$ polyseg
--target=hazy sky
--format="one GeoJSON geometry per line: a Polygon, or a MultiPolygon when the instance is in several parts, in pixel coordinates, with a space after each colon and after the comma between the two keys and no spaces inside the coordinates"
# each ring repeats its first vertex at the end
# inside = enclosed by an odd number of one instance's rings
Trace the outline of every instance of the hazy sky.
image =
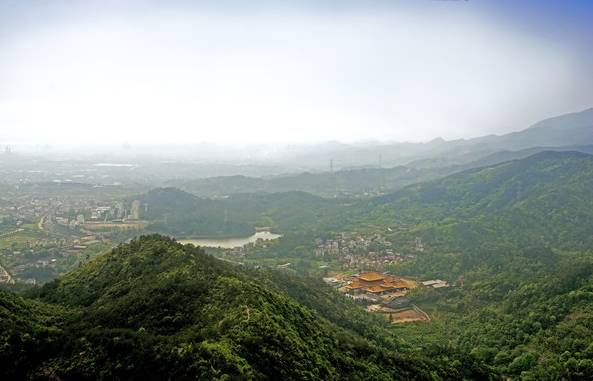
{"type": "Polygon", "coordinates": [[[83,143],[252,143],[377,140],[424,141],[439,136],[449,139],[520,130],[542,118],[593,107],[593,1],[559,1],[449,0],[264,2],[218,1],[209,2],[183,1],[0,1],[0,142],[83,143]]]}

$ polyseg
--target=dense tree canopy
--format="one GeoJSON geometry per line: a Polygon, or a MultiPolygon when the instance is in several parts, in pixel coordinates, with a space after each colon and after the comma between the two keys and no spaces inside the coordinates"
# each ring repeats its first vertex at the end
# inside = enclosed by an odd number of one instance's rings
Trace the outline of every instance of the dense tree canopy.
{"type": "Polygon", "coordinates": [[[455,379],[463,375],[472,378],[488,378],[488,369],[473,358],[450,352],[447,357],[429,358],[405,345],[388,334],[385,323],[374,319],[357,306],[320,284],[311,285],[309,281],[264,270],[251,269],[229,264],[209,256],[191,245],[184,246],[162,236],[154,235],[141,237],[32,292],[25,298],[3,293],[1,297],[3,363],[16,362],[16,366],[2,368],[3,374],[15,378],[31,378],[51,374],[68,379],[314,379],[455,379]],[[451,363],[447,360],[458,356],[458,361],[451,363]]]}

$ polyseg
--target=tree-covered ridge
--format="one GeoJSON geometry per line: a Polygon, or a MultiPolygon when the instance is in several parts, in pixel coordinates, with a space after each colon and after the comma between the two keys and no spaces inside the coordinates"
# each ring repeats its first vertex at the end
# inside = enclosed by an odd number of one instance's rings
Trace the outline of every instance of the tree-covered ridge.
{"type": "Polygon", "coordinates": [[[149,207],[143,217],[151,221],[150,228],[161,233],[183,236],[199,235],[212,236],[231,236],[235,235],[246,236],[254,232],[253,225],[246,224],[229,217],[224,207],[220,201],[204,199],[199,198],[174,188],[157,188],[140,197],[140,201],[149,207]]]}
{"type": "Polygon", "coordinates": [[[593,246],[593,185],[593,156],[574,152],[543,152],[524,159],[512,161],[488,167],[475,169],[456,174],[437,181],[419,184],[358,206],[359,215],[352,217],[352,222],[380,226],[395,226],[403,224],[412,227],[405,234],[421,236],[440,249],[464,249],[494,242],[516,247],[520,246],[547,245],[564,248],[584,248],[593,246]]]}
{"type": "Polygon", "coordinates": [[[373,202],[371,216],[365,214],[359,221],[390,221],[391,226],[404,226],[402,230],[394,231],[393,238],[407,243],[420,236],[427,245],[425,252],[418,253],[415,260],[398,266],[394,271],[422,277],[441,277],[457,284],[455,288],[442,292],[429,292],[418,296],[416,300],[436,316],[430,325],[398,327],[397,334],[423,348],[448,344],[493,366],[506,377],[525,380],[585,380],[591,377],[593,360],[591,344],[593,340],[592,310],[593,264],[591,255],[593,229],[593,156],[570,152],[562,153],[546,152],[524,159],[472,170],[429,183],[418,185],[373,202]]]}
{"type": "MultiPolygon", "coordinates": [[[[593,371],[593,308],[593,259],[590,252],[582,253],[553,253],[549,250],[541,249],[507,254],[490,250],[481,253],[481,263],[477,262],[463,273],[463,282],[458,278],[456,288],[440,292],[430,291],[416,296],[416,301],[434,315],[430,325],[397,327],[396,335],[420,348],[448,345],[479,359],[494,367],[499,373],[514,379],[529,380],[588,380],[593,371]],[[488,256],[499,256],[495,260],[488,256]]],[[[442,272],[459,265],[465,266],[463,257],[449,257],[453,265],[441,267],[442,272]]]]}
{"type": "Polygon", "coordinates": [[[382,190],[395,190],[407,185],[415,183],[424,179],[430,179],[441,176],[443,171],[431,170],[419,170],[411,167],[398,166],[390,168],[379,168],[373,167],[342,170],[331,172],[312,173],[308,172],[288,175],[263,178],[240,176],[228,176],[214,177],[181,182],[177,185],[184,190],[202,197],[209,197],[225,195],[242,194],[248,190],[253,193],[277,193],[295,191],[301,191],[324,197],[347,196],[364,196],[365,191],[374,194],[382,190]]]}
{"type": "Polygon", "coordinates": [[[200,198],[175,188],[157,188],[139,198],[142,202],[148,205],[148,213],[144,216],[153,222],[150,227],[153,231],[180,236],[246,236],[252,234],[255,226],[268,226],[281,231],[310,231],[320,226],[320,221],[329,221],[342,204],[339,200],[329,200],[303,192],[289,192],[269,194],[254,194],[250,193],[238,194],[219,200],[200,198]]]}
{"type": "Polygon", "coordinates": [[[409,186],[397,192],[367,201],[356,201],[325,199],[302,192],[290,192],[267,194],[236,194],[224,199],[216,200],[199,198],[174,188],[155,189],[140,198],[149,207],[145,217],[152,221],[150,227],[153,231],[180,236],[234,236],[251,234],[256,226],[269,226],[284,233],[355,229],[368,226],[370,230],[404,225],[413,227],[407,231],[446,248],[462,248],[468,242],[479,245],[487,241],[497,241],[512,244],[532,245],[545,243],[563,247],[585,247],[592,243],[588,222],[593,220],[593,208],[588,200],[593,199],[593,156],[576,152],[561,152],[545,151],[526,158],[468,170],[434,181],[409,186]],[[555,229],[561,225],[567,229],[555,229]]]}
{"type": "Polygon", "coordinates": [[[57,338],[61,332],[57,325],[61,322],[64,315],[64,308],[30,300],[0,289],[0,375],[4,374],[10,379],[16,379],[24,369],[28,369],[33,362],[39,362],[45,355],[45,351],[51,351],[57,343],[57,338]]]}
{"type": "Polygon", "coordinates": [[[16,326],[11,337],[31,337],[37,348],[33,353],[2,338],[1,348],[6,348],[4,361],[20,360],[21,366],[2,367],[0,372],[11,378],[47,378],[50,374],[65,379],[318,379],[428,379],[492,378],[487,369],[471,358],[452,351],[434,359],[412,350],[387,333],[385,325],[369,316],[351,302],[339,298],[330,288],[312,287],[303,279],[281,276],[268,270],[248,269],[217,260],[191,245],[183,246],[163,236],[141,236],[36,291],[27,300],[1,293],[2,305],[9,305],[6,326],[16,326]],[[34,305],[52,312],[46,324],[31,325],[34,320],[26,313],[34,305]]]}

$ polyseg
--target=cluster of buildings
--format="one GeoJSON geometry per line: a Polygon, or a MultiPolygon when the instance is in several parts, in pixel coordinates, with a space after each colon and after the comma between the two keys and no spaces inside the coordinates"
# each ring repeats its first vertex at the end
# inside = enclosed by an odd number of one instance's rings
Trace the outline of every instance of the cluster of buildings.
{"type": "Polygon", "coordinates": [[[245,258],[247,255],[247,250],[245,246],[240,246],[232,248],[226,250],[227,254],[233,257],[240,258],[245,258]]]}
{"type": "Polygon", "coordinates": [[[368,271],[350,276],[341,274],[323,279],[326,283],[345,295],[353,299],[364,303],[368,312],[381,314],[389,321],[395,323],[403,323],[417,321],[426,321],[430,320],[429,316],[415,305],[411,303],[411,299],[407,296],[410,291],[420,286],[430,288],[444,288],[450,286],[446,281],[438,280],[431,280],[418,283],[413,280],[395,276],[390,274],[372,271],[368,271]]]}
{"type": "MultiPolygon", "coordinates": [[[[54,273],[58,273],[72,265],[88,254],[87,248],[105,242],[109,234],[108,232],[96,235],[90,234],[82,236],[73,236],[49,237],[26,243],[19,245],[18,249],[6,248],[1,251],[4,262],[5,270],[9,270],[13,282],[36,284],[40,278],[43,281],[47,274],[54,273]]],[[[2,278],[0,273],[0,283],[2,283],[2,278]]]]}
{"type": "MultiPolygon", "coordinates": [[[[96,251],[96,244],[110,242],[112,238],[112,227],[120,230],[131,228],[141,228],[147,223],[141,219],[148,210],[148,206],[139,200],[127,201],[111,201],[75,196],[68,194],[50,193],[46,196],[40,196],[43,192],[28,192],[0,194],[0,238],[4,244],[1,250],[3,269],[0,273],[0,283],[10,281],[33,283],[46,280],[50,274],[55,274],[71,268],[81,259],[85,259],[96,251]]],[[[21,185],[15,185],[12,191],[18,190],[21,185]]]]}
{"type": "Polygon", "coordinates": [[[52,207],[52,200],[48,199],[43,199],[32,198],[23,200],[21,199],[5,200],[0,200],[0,224],[9,223],[18,226],[22,225],[24,221],[33,220],[37,219],[48,212],[52,207]]]}
{"type": "Polygon", "coordinates": [[[128,220],[135,221],[140,220],[142,213],[146,212],[148,208],[148,204],[143,204],[138,200],[134,200],[129,204],[122,201],[99,203],[92,203],[95,205],[88,205],[84,208],[60,208],[55,211],[56,222],[62,225],[78,226],[86,223],[103,222],[120,223],[128,220]]]}
{"type": "Polygon", "coordinates": [[[379,303],[384,305],[393,307],[406,305],[409,301],[405,296],[411,290],[419,286],[415,281],[385,273],[370,271],[351,276],[339,275],[324,278],[325,282],[335,288],[340,292],[355,300],[367,303],[379,303]]]}
{"type": "Polygon", "coordinates": [[[314,255],[319,258],[330,259],[336,259],[343,264],[344,268],[355,270],[371,269],[375,271],[384,271],[391,265],[415,257],[412,255],[406,255],[397,251],[392,247],[392,243],[379,234],[375,234],[369,237],[347,233],[340,233],[338,237],[331,239],[317,239],[314,251],[314,255]]]}
{"type": "Polygon", "coordinates": [[[18,227],[27,221],[36,223],[41,220],[41,224],[50,224],[55,223],[63,227],[74,228],[89,222],[122,222],[127,220],[136,221],[140,220],[143,213],[148,210],[148,205],[137,200],[127,203],[122,201],[108,202],[100,202],[92,200],[49,198],[42,198],[30,197],[26,199],[0,200],[0,225],[9,224],[18,227]]]}
{"type": "MultiPolygon", "coordinates": [[[[94,221],[98,220],[116,222],[122,222],[126,220],[139,220],[141,213],[141,202],[138,200],[133,200],[130,205],[127,205],[123,202],[119,201],[107,206],[100,206],[95,208],[91,212],[90,220],[94,221]]],[[[144,204],[144,210],[146,211],[148,207],[147,204],[144,204]]]]}

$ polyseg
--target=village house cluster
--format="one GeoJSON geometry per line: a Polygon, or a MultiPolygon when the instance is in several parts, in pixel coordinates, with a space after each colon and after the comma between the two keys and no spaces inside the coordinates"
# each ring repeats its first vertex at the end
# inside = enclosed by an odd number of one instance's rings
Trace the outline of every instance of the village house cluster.
{"type": "Polygon", "coordinates": [[[52,200],[48,199],[43,199],[29,198],[31,199],[19,200],[0,200],[0,225],[10,224],[17,227],[21,225],[26,221],[38,218],[47,213],[47,212],[52,206],[52,200]]]}
{"type": "Polygon", "coordinates": [[[314,253],[315,257],[327,259],[336,259],[343,264],[344,268],[356,270],[370,269],[376,271],[382,271],[387,270],[388,266],[415,257],[412,255],[403,254],[394,249],[392,243],[379,234],[375,234],[369,237],[365,237],[361,235],[342,232],[334,239],[317,239],[314,253]]]}

